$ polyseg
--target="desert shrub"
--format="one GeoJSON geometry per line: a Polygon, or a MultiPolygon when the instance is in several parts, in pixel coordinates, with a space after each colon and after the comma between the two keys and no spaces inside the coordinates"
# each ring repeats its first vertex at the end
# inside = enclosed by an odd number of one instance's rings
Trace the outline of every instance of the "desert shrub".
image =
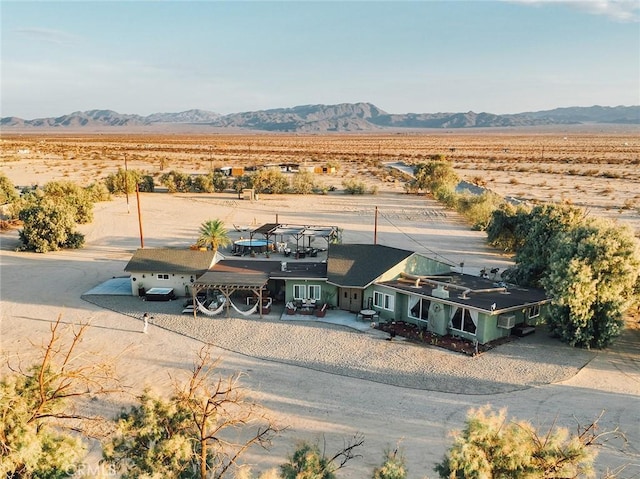
{"type": "Polygon", "coordinates": [[[590,348],[602,348],[608,346],[622,329],[624,312],[638,299],[634,290],[640,277],[640,243],[634,236],[630,228],[618,226],[603,220],[593,220],[563,233],[554,242],[547,272],[542,282],[553,301],[548,322],[552,332],[571,345],[590,348]]]}
{"type": "Polygon", "coordinates": [[[18,199],[19,196],[16,190],[14,185],[11,181],[4,173],[0,173],[0,205],[10,203],[18,199]]]}
{"type": "Polygon", "coordinates": [[[434,469],[442,479],[526,478],[538,478],[543,479],[577,477],[594,477],[593,466],[596,452],[591,446],[593,438],[591,434],[592,428],[586,428],[584,432],[578,435],[570,435],[567,429],[556,427],[541,435],[528,421],[507,421],[505,408],[497,413],[493,412],[488,405],[482,408],[469,410],[464,430],[454,433],[454,443],[445,455],[442,461],[434,469]]]}
{"type": "Polygon", "coordinates": [[[357,195],[364,195],[366,192],[366,186],[363,182],[355,180],[343,180],[342,185],[346,194],[357,195]]]}
{"type": "Polygon", "coordinates": [[[238,195],[241,199],[243,190],[253,188],[253,177],[249,175],[242,175],[234,178],[232,186],[234,190],[238,195]]]}
{"type": "Polygon", "coordinates": [[[130,170],[126,171],[122,168],[119,168],[116,173],[109,174],[104,181],[108,191],[112,194],[122,194],[135,192],[136,184],[139,184],[142,176],[141,172],[137,170],[130,170]]]}
{"type": "Polygon", "coordinates": [[[194,177],[192,183],[193,191],[200,193],[210,193],[214,192],[214,187],[212,179],[212,175],[208,174],[209,175],[198,175],[194,177]]]}
{"type": "Polygon", "coordinates": [[[149,175],[142,175],[138,182],[138,190],[141,192],[154,192],[155,186],[153,176],[149,175]]]}
{"type": "Polygon", "coordinates": [[[342,449],[330,457],[325,456],[317,445],[304,441],[298,444],[294,453],[289,458],[288,462],[280,466],[280,471],[282,479],[333,479],[336,477],[335,472],[343,467],[352,459],[356,456],[354,451],[364,443],[364,437],[357,433],[342,449]]]}
{"type": "Polygon", "coordinates": [[[585,213],[582,209],[569,205],[561,205],[546,204],[535,206],[519,223],[519,234],[522,239],[521,246],[516,250],[515,259],[516,267],[514,271],[514,279],[521,285],[541,286],[541,280],[549,268],[552,253],[558,246],[557,241],[563,233],[570,231],[580,225],[584,221],[585,213]]]}
{"type": "Polygon", "coordinates": [[[42,253],[53,251],[68,247],[74,247],[83,243],[83,238],[81,234],[74,231],[75,223],[73,210],[67,203],[59,202],[49,198],[43,197],[20,211],[19,218],[23,223],[23,228],[19,233],[19,237],[23,244],[20,249],[42,253]]]}
{"type": "Polygon", "coordinates": [[[89,197],[93,203],[105,201],[109,201],[111,198],[110,194],[105,184],[101,183],[93,183],[86,188],[87,193],[89,197]]]}
{"type": "Polygon", "coordinates": [[[169,193],[183,192],[187,192],[191,191],[192,187],[192,178],[188,175],[184,173],[173,170],[160,176],[160,183],[167,187],[169,193]]]}
{"type": "Polygon", "coordinates": [[[513,253],[523,246],[525,240],[524,233],[520,230],[525,224],[528,211],[522,207],[516,207],[507,203],[502,203],[499,208],[495,209],[492,213],[489,223],[486,229],[488,243],[492,246],[501,249],[506,252],[513,253]]]}
{"type": "Polygon", "coordinates": [[[201,350],[189,376],[181,380],[175,380],[171,397],[166,400],[147,391],[138,397],[138,404],[122,412],[116,420],[115,431],[103,446],[103,460],[126,478],[221,478],[230,477],[241,458],[251,447],[267,447],[279,429],[273,424],[259,405],[252,402],[239,382],[239,374],[227,377],[220,376],[216,370],[219,362],[212,359],[209,351],[206,347],[201,350]],[[229,432],[241,430],[245,433],[237,437],[229,432]]]}
{"type": "Polygon", "coordinates": [[[401,452],[397,449],[393,451],[389,450],[385,452],[385,460],[382,465],[374,469],[372,477],[374,479],[405,479],[407,476],[407,471],[405,458],[401,452]]]}
{"type": "Polygon", "coordinates": [[[289,183],[287,178],[280,170],[274,169],[264,169],[257,172],[253,177],[253,187],[257,193],[279,194],[286,193],[289,189],[289,183]]]}
{"type": "Polygon", "coordinates": [[[456,204],[457,211],[461,213],[472,226],[475,230],[486,230],[491,221],[493,212],[505,201],[499,196],[494,193],[486,192],[480,195],[474,195],[467,193],[463,193],[459,195],[456,204]]]}
{"type": "Polygon", "coordinates": [[[295,194],[311,194],[316,186],[315,182],[315,178],[313,173],[308,171],[301,171],[294,174],[291,181],[291,192],[295,194]]]}
{"type": "Polygon", "coordinates": [[[335,479],[334,467],[330,464],[329,459],[324,456],[317,445],[304,442],[298,445],[297,449],[289,459],[289,461],[280,467],[282,479],[299,479],[303,478],[324,479],[335,479]]]}
{"type": "Polygon", "coordinates": [[[429,191],[433,193],[437,190],[443,188],[450,189],[454,189],[459,182],[459,177],[455,172],[450,162],[446,161],[439,155],[436,160],[431,161],[427,163],[420,163],[414,167],[414,185],[418,191],[429,191]]]}
{"type": "Polygon", "coordinates": [[[216,192],[223,192],[227,187],[227,177],[223,174],[220,172],[214,172],[212,177],[212,181],[215,193],[216,192]]]}
{"type": "Polygon", "coordinates": [[[53,181],[44,185],[43,190],[45,197],[51,198],[58,202],[64,202],[71,208],[75,222],[81,224],[90,223],[93,219],[93,201],[91,195],[87,190],[72,182],[68,181],[53,181]]]}

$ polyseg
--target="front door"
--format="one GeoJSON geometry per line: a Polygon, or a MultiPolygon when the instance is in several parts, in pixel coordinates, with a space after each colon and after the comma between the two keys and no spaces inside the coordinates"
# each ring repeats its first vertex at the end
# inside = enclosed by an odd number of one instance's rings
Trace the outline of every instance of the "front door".
{"type": "Polygon", "coordinates": [[[339,309],[350,311],[355,313],[360,311],[362,308],[362,290],[355,288],[339,288],[339,309]]]}

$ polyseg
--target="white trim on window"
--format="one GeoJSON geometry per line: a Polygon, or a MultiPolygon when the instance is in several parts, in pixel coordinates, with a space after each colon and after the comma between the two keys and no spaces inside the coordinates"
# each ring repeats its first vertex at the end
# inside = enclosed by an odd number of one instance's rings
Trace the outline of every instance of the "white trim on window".
{"type": "Polygon", "coordinates": [[[384,310],[390,311],[394,311],[394,296],[384,293],[378,291],[374,291],[374,298],[373,305],[384,310]]]}
{"type": "Polygon", "coordinates": [[[298,300],[302,300],[307,299],[307,288],[305,284],[294,284],[293,287],[293,293],[294,299],[298,300]]]}
{"type": "Polygon", "coordinates": [[[528,318],[530,319],[538,317],[540,314],[540,306],[541,305],[537,304],[528,308],[528,318]]]}
{"type": "Polygon", "coordinates": [[[157,278],[160,280],[169,280],[169,274],[157,274],[157,278]]]}
{"type": "Polygon", "coordinates": [[[308,285],[308,299],[320,300],[321,298],[321,286],[319,285],[308,285]]]}

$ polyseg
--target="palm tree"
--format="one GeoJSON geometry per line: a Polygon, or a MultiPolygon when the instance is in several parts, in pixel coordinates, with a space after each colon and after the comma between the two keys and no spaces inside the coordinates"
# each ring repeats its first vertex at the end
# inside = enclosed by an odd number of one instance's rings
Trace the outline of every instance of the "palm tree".
{"type": "Polygon", "coordinates": [[[202,225],[199,230],[200,235],[196,244],[200,247],[205,247],[210,248],[215,252],[221,247],[229,245],[232,241],[229,237],[222,221],[217,219],[205,221],[202,225]]]}

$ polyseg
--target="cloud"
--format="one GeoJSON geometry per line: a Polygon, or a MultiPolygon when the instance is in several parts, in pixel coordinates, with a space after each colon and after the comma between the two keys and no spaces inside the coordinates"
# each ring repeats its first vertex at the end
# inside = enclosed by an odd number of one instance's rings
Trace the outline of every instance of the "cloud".
{"type": "Polygon", "coordinates": [[[30,28],[23,28],[13,29],[12,32],[32,40],[61,45],[67,45],[75,43],[78,41],[78,37],[72,34],[62,31],[51,29],[32,27],[30,28]]]}
{"type": "Polygon", "coordinates": [[[532,5],[553,4],[559,4],[563,5],[592,14],[606,16],[618,22],[629,22],[633,23],[640,22],[640,2],[637,0],[508,0],[514,3],[519,3],[532,5]]]}

